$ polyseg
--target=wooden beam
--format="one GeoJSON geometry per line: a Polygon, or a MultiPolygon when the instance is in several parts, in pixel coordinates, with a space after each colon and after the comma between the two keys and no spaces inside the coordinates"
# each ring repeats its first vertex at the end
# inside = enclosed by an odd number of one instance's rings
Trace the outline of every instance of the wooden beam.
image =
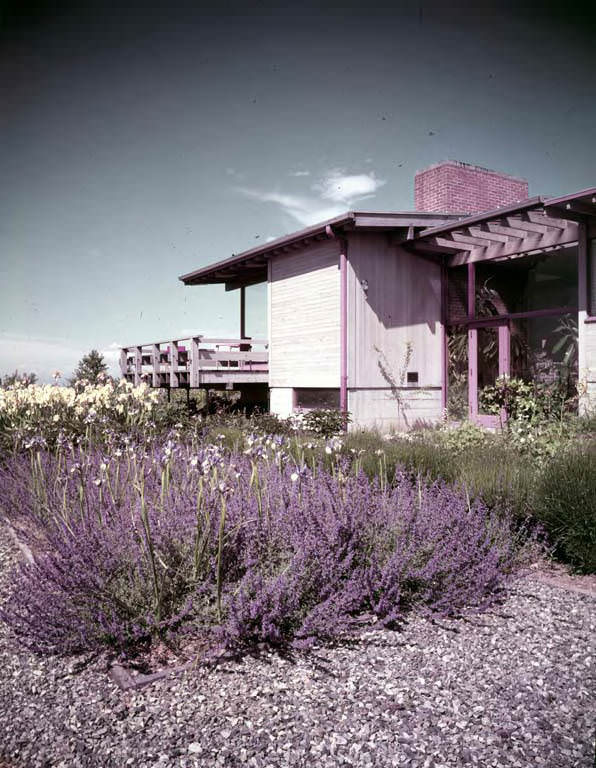
{"type": "Polygon", "coordinates": [[[245,286],[240,287],[240,338],[243,339],[246,335],[245,331],[246,323],[246,307],[245,286]]]}
{"type": "Polygon", "coordinates": [[[488,241],[493,242],[507,243],[510,238],[505,235],[493,233],[479,227],[469,227],[467,231],[470,231],[472,235],[476,237],[480,237],[488,241]]]}
{"type": "Polygon", "coordinates": [[[156,343],[152,345],[152,387],[158,387],[160,383],[160,345],[156,343]]]}
{"type": "Polygon", "coordinates": [[[521,218],[511,216],[505,218],[507,225],[515,229],[533,233],[544,234],[548,232],[549,230],[547,223],[538,223],[526,221],[521,218]]]}
{"type": "Polygon", "coordinates": [[[464,243],[472,245],[476,247],[482,248],[486,247],[491,244],[489,239],[482,238],[482,236],[476,236],[464,234],[457,232],[452,232],[448,239],[451,239],[458,243],[464,243]]]}
{"type": "MultiPolygon", "coordinates": [[[[450,267],[459,266],[468,262],[485,261],[517,256],[521,256],[531,251],[546,249],[575,242],[577,238],[577,228],[569,228],[565,230],[554,229],[542,235],[538,233],[525,233],[526,237],[513,239],[507,243],[497,244],[481,251],[476,251],[470,254],[456,254],[449,257],[446,264],[450,267]]],[[[504,229],[496,225],[492,225],[499,229],[504,229]]]]}
{"type": "Polygon", "coordinates": [[[138,345],[135,349],[134,358],[134,382],[135,386],[139,386],[142,380],[141,378],[142,370],[142,347],[138,345]]]}
{"type": "MultiPolygon", "coordinates": [[[[455,242],[447,238],[437,236],[432,238],[432,242],[440,247],[446,248],[450,248],[454,249],[458,251],[472,251],[479,246],[465,242],[455,242]]],[[[485,247],[485,244],[481,244],[481,247],[485,247]]]]}
{"type": "Polygon", "coordinates": [[[540,224],[547,223],[548,226],[558,228],[564,230],[572,223],[567,220],[562,219],[555,215],[545,214],[534,211],[529,211],[524,214],[528,221],[540,224]]]}
{"type": "Polygon", "coordinates": [[[190,387],[198,387],[200,383],[199,378],[199,365],[200,353],[199,351],[200,337],[193,337],[191,340],[191,370],[190,387]]]}
{"type": "Polygon", "coordinates": [[[123,378],[127,375],[128,367],[127,356],[128,348],[124,347],[120,351],[120,366],[121,374],[123,378]]]}
{"type": "Polygon", "coordinates": [[[485,223],[488,231],[507,236],[510,240],[523,239],[528,235],[528,232],[520,228],[516,228],[511,226],[504,221],[491,221],[485,223]]]}
{"type": "Polygon", "coordinates": [[[443,247],[429,241],[413,240],[415,241],[406,241],[396,244],[401,246],[407,251],[420,256],[430,255],[437,254],[435,255],[445,256],[451,253],[464,253],[455,242],[451,243],[449,247],[443,247]]]}

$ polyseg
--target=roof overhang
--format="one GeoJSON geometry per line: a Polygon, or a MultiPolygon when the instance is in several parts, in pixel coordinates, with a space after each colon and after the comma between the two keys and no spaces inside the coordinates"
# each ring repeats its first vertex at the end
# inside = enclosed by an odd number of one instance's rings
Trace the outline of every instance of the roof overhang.
{"type": "Polygon", "coordinates": [[[352,231],[400,232],[401,239],[432,227],[462,218],[455,214],[447,214],[420,212],[356,212],[352,211],[248,250],[224,260],[180,276],[180,280],[187,285],[210,284],[224,283],[229,290],[265,281],[267,277],[267,263],[270,258],[296,251],[314,242],[328,240],[330,231],[337,236],[352,231]]]}
{"type": "Polygon", "coordinates": [[[578,241],[578,225],[596,221],[596,188],[591,188],[557,198],[533,197],[523,202],[464,218],[422,231],[403,240],[402,245],[411,252],[443,261],[450,267],[478,261],[509,259],[521,255],[543,252],[578,241]]]}

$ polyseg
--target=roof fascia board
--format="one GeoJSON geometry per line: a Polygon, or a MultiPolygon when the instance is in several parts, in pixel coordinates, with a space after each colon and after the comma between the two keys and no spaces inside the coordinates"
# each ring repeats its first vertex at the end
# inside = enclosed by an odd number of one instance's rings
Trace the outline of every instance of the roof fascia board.
{"type": "MultiPolygon", "coordinates": [[[[562,196],[551,198],[547,198],[545,201],[545,206],[557,206],[564,203],[572,202],[581,198],[590,197],[596,198],[596,187],[592,187],[573,193],[562,196]]],[[[596,203],[596,200],[591,201],[596,203]]]]}

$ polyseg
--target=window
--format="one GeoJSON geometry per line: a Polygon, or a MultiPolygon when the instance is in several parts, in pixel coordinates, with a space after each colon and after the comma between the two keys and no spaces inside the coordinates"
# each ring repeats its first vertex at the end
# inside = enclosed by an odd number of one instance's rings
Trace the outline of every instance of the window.
{"type": "Polygon", "coordinates": [[[323,388],[299,388],[294,390],[294,403],[296,408],[309,410],[322,409],[333,409],[338,410],[340,403],[340,392],[339,388],[335,389],[323,388]]]}
{"type": "Polygon", "coordinates": [[[592,317],[596,316],[596,239],[593,239],[588,242],[588,253],[587,276],[588,286],[587,309],[588,315],[592,317]]]}
{"type": "Polygon", "coordinates": [[[548,253],[499,262],[481,262],[476,265],[476,312],[478,317],[545,310],[560,307],[577,306],[577,246],[570,246],[548,253]]]}

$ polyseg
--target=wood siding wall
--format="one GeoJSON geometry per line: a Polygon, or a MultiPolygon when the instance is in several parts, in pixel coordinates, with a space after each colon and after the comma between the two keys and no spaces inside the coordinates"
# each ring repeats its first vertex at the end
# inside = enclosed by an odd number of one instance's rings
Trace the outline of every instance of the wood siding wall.
{"type": "Polygon", "coordinates": [[[349,236],[348,259],[348,376],[349,406],[355,425],[405,428],[419,421],[434,422],[441,416],[441,283],[439,266],[392,245],[385,234],[355,233],[349,236]],[[418,373],[418,386],[407,386],[407,371],[418,373]],[[408,342],[411,346],[410,360],[406,370],[404,366],[408,342]],[[392,390],[392,380],[399,386],[398,393],[392,390]],[[363,280],[368,284],[368,291],[363,290],[363,280]],[[405,381],[399,383],[403,371],[405,381]]]}
{"type": "Polygon", "coordinates": [[[340,321],[339,307],[340,293],[339,262],[339,243],[331,240],[317,243],[295,253],[279,256],[270,262],[269,282],[270,314],[270,334],[269,365],[270,387],[339,387],[340,321]]]}

